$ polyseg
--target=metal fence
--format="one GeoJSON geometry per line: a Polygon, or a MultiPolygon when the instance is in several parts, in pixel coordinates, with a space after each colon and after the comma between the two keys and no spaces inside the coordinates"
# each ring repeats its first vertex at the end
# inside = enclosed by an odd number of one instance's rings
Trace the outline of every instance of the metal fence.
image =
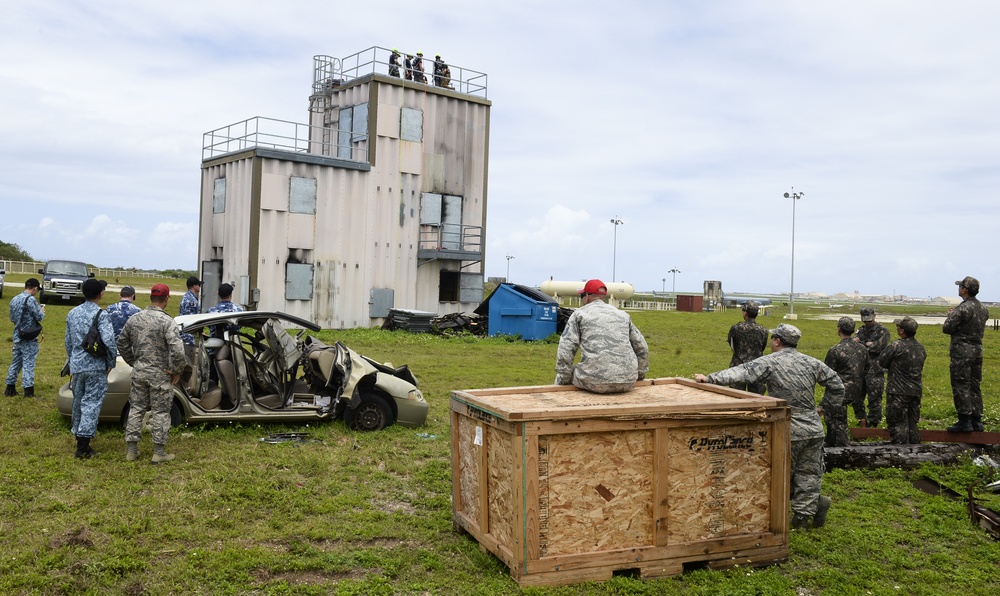
{"type": "MultiPolygon", "coordinates": [[[[391,49],[374,46],[343,58],[321,55],[314,56],[314,75],[313,88],[316,93],[328,92],[336,86],[372,73],[389,74],[391,49]]],[[[436,79],[433,74],[434,59],[429,55],[423,58],[423,68],[427,85],[451,89],[465,94],[487,98],[487,74],[464,67],[449,64],[450,74],[449,80],[436,79]]],[[[399,77],[404,79],[406,72],[404,61],[407,55],[415,56],[416,52],[400,52],[399,63],[399,77]]]]}
{"type": "MultiPolygon", "coordinates": [[[[117,268],[100,268],[87,266],[88,273],[93,273],[95,277],[107,280],[111,278],[123,277],[140,278],[144,278],[165,277],[161,272],[153,271],[143,271],[131,269],[117,268]]],[[[0,261],[0,263],[5,263],[5,267],[0,267],[5,269],[6,274],[17,274],[38,275],[40,270],[44,268],[46,262],[0,261]]]]}
{"type": "Polygon", "coordinates": [[[336,140],[339,136],[338,128],[318,126],[264,117],[254,117],[204,133],[203,138],[203,160],[230,153],[261,147],[294,152],[333,156],[338,156],[336,140]]]}
{"type": "Polygon", "coordinates": [[[433,227],[422,227],[419,236],[419,248],[425,250],[452,250],[466,252],[482,252],[482,227],[469,225],[444,223],[433,227]]]}

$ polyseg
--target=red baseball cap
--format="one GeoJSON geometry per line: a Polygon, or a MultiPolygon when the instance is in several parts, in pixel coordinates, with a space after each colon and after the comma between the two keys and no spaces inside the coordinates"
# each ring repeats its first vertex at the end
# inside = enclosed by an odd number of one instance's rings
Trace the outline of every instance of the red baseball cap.
{"type": "Polygon", "coordinates": [[[168,286],[164,284],[157,284],[152,287],[150,293],[151,297],[167,297],[171,294],[168,286]]]}
{"type": "Polygon", "coordinates": [[[607,295],[607,287],[600,279],[592,279],[587,281],[583,289],[578,294],[607,295]]]}

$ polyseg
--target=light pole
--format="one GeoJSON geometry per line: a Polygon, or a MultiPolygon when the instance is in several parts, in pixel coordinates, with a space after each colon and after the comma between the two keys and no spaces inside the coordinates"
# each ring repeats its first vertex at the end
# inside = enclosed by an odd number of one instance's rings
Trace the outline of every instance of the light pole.
{"type": "Polygon", "coordinates": [[[515,258],[513,255],[508,254],[506,255],[507,265],[507,271],[506,278],[505,278],[508,283],[510,282],[509,274],[510,268],[510,261],[515,258]]]}
{"type": "Polygon", "coordinates": [[[795,208],[797,200],[804,196],[804,192],[795,192],[793,186],[791,192],[784,193],[784,198],[791,198],[793,207],[792,220],[791,253],[791,272],[789,300],[790,310],[787,319],[798,319],[794,314],[794,257],[795,235],[795,208]]]}
{"type": "Polygon", "coordinates": [[[662,289],[662,293],[666,294],[665,293],[665,283],[666,279],[665,276],[662,280],[663,284],[662,289]]]}
{"type": "Polygon", "coordinates": [[[682,272],[675,267],[667,272],[672,274],[672,292],[676,295],[676,274],[682,272]]]}
{"type": "Polygon", "coordinates": [[[623,224],[624,222],[616,217],[611,219],[610,222],[614,225],[613,254],[613,270],[612,281],[614,284],[616,277],[616,255],[617,233],[617,227],[623,224]]]}

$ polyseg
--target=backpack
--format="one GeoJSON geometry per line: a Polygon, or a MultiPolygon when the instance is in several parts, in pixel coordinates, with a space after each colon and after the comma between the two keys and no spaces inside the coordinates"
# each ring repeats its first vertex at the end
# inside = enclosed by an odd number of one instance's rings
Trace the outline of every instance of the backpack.
{"type": "Polygon", "coordinates": [[[93,319],[91,327],[81,343],[81,347],[88,353],[99,358],[107,358],[108,350],[101,337],[98,325],[99,316],[104,311],[100,309],[93,319]]]}

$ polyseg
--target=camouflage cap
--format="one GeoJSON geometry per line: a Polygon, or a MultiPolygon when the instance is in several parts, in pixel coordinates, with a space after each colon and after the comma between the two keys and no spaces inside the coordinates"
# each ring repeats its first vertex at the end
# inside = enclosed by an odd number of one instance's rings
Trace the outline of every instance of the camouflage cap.
{"type": "Polygon", "coordinates": [[[963,287],[967,290],[970,295],[974,296],[978,294],[979,289],[980,285],[979,281],[975,278],[967,275],[964,279],[954,282],[958,286],[963,287]]]}
{"type": "Polygon", "coordinates": [[[918,324],[912,317],[905,317],[894,321],[895,325],[906,333],[908,337],[912,337],[917,333],[918,324]]]}
{"type": "Polygon", "coordinates": [[[860,316],[862,321],[864,322],[875,321],[875,310],[872,308],[862,308],[860,311],[860,316]]]}
{"type": "Polygon", "coordinates": [[[796,327],[786,323],[781,323],[777,328],[769,330],[769,333],[773,336],[779,337],[785,345],[792,347],[796,347],[801,337],[801,331],[796,327]]]}
{"type": "Polygon", "coordinates": [[[846,335],[849,335],[853,333],[855,329],[855,321],[850,317],[845,316],[838,319],[837,325],[838,329],[846,335]]]}

